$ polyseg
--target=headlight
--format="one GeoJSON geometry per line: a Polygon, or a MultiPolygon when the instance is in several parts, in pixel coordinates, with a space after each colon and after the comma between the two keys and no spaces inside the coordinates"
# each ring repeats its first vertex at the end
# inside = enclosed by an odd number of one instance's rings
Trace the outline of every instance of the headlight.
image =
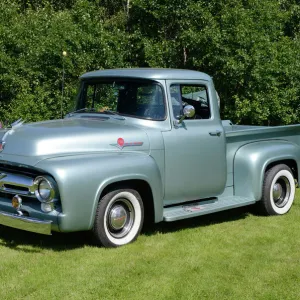
{"type": "Polygon", "coordinates": [[[55,190],[53,181],[52,183],[48,178],[41,176],[40,176],[36,178],[34,182],[35,188],[35,194],[37,198],[40,202],[49,202],[54,199],[55,195],[55,190]]]}

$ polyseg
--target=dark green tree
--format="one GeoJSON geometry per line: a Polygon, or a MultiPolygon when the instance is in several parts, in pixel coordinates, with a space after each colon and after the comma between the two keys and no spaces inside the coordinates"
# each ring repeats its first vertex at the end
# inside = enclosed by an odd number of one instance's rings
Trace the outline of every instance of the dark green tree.
{"type": "Polygon", "coordinates": [[[84,72],[96,69],[123,67],[151,67],[184,68],[202,71],[213,76],[216,87],[221,97],[221,106],[222,117],[238,123],[272,125],[300,123],[300,5],[298,0],[176,0],[172,1],[162,0],[40,0],[2,0],[0,6],[0,120],[12,121],[20,117],[33,121],[61,117],[60,104],[63,99],[63,112],[71,109],[77,88],[78,77],[84,72]],[[63,61],[65,68],[65,92],[62,100],[62,83],[63,61]],[[62,56],[63,51],[67,51],[67,57],[62,56]]]}

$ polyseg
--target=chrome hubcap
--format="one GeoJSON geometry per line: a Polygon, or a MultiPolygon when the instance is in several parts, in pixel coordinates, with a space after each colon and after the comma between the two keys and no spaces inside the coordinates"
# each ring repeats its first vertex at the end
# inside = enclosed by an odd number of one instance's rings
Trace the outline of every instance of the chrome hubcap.
{"type": "Polygon", "coordinates": [[[108,211],[107,218],[107,227],[111,235],[116,238],[122,238],[128,234],[132,228],[134,221],[135,216],[133,207],[131,203],[131,202],[126,199],[116,199],[111,205],[108,211]]]}
{"type": "Polygon", "coordinates": [[[126,211],[123,206],[119,205],[117,205],[111,209],[109,219],[110,217],[110,223],[111,227],[115,230],[119,230],[123,228],[126,223],[127,217],[126,211]]]}
{"type": "Polygon", "coordinates": [[[283,177],[279,177],[273,187],[273,192],[272,192],[274,203],[277,207],[281,208],[285,206],[288,201],[290,196],[291,188],[289,182],[287,178],[282,176],[283,177]]]}
{"type": "Polygon", "coordinates": [[[283,191],[282,187],[279,183],[275,183],[273,189],[273,197],[275,201],[279,199],[281,196],[283,191]]]}

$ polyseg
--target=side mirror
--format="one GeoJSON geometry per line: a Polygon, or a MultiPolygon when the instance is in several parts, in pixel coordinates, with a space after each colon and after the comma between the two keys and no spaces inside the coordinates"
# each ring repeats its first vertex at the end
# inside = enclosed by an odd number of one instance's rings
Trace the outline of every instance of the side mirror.
{"type": "Polygon", "coordinates": [[[191,118],[195,116],[195,109],[192,105],[188,105],[183,108],[183,116],[181,116],[180,120],[179,118],[178,124],[181,124],[184,119],[187,118],[191,118]]]}

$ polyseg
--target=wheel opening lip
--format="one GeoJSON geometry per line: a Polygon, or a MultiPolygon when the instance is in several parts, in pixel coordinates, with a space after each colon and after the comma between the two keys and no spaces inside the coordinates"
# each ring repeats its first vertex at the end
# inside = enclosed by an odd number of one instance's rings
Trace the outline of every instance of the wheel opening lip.
{"type": "MultiPolygon", "coordinates": [[[[131,230],[133,226],[135,218],[135,215],[133,206],[130,201],[124,198],[118,198],[110,205],[107,211],[107,214],[106,223],[109,234],[115,238],[120,239],[125,237],[131,230]],[[122,206],[120,207],[122,207],[125,213],[125,220],[123,225],[118,230],[113,224],[115,220],[112,219],[112,214],[115,208],[122,206]]],[[[121,218],[124,216],[120,216],[121,218]]]]}
{"type": "Polygon", "coordinates": [[[291,192],[291,188],[290,183],[287,177],[283,176],[280,176],[276,181],[273,186],[272,196],[274,204],[279,208],[283,208],[288,202],[290,197],[291,192]]]}

